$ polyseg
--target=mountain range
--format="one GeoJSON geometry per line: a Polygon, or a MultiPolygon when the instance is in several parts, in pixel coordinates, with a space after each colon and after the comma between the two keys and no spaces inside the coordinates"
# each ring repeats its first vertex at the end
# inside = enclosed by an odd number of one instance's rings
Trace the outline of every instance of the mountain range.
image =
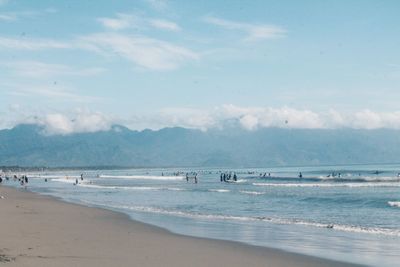
{"type": "Polygon", "coordinates": [[[199,166],[216,167],[258,167],[300,165],[362,164],[367,163],[389,163],[400,162],[400,131],[389,129],[362,130],[354,129],[300,129],[266,128],[250,131],[235,127],[222,129],[214,129],[205,131],[175,127],[153,130],[134,131],[120,125],[113,125],[110,130],[88,133],[77,133],[65,135],[46,135],[43,126],[31,124],[20,124],[11,129],[0,130],[0,165],[7,166],[15,165],[24,166],[67,167],[96,166],[145,167],[199,166]]]}

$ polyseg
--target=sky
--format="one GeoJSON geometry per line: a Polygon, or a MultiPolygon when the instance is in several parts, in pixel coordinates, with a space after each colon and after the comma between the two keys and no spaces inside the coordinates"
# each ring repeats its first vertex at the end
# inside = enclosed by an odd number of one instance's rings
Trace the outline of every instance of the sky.
{"type": "Polygon", "coordinates": [[[106,130],[113,124],[122,124],[132,129],[159,128],[177,126],[202,129],[220,128],[233,121],[245,129],[252,130],[264,127],[313,128],[400,128],[400,5],[399,1],[338,0],[314,1],[275,0],[230,1],[149,0],[123,1],[0,0],[0,128],[9,128],[21,123],[37,123],[45,125],[51,132],[63,134],[106,130]]]}

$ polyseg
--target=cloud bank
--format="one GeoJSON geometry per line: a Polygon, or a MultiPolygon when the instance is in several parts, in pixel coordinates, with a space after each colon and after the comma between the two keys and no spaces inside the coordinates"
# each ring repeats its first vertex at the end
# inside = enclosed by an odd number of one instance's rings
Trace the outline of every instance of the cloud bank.
{"type": "Polygon", "coordinates": [[[112,125],[111,119],[107,117],[103,114],[96,112],[79,111],[72,116],[67,116],[63,114],[59,113],[54,113],[46,115],[42,118],[38,118],[36,123],[44,127],[44,133],[47,135],[56,135],[54,134],[65,135],[75,133],[86,133],[102,131],[106,131],[110,129],[112,125]]]}
{"type": "Polygon", "coordinates": [[[223,129],[235,127],[250,131],[266,128],[311,129],[338,129],[342,128],[363,129],[379,129],[384,128],[400,130],[400,111],[388,112],[374,112],[370,110],[362,110],[357,112],[344,114],[334,110],[330,110],[326,112],[316,112],[309,110],[286,107],[277,108],[267,107],[243,107],[232,105],[225,105],[209,109],[177,108],[169,108],[160,110],[156,113],[144,115],[134,115],[128,118],[122,118],[112,117],[99,112],[95,112],[78,110],[68,115],[58,112],[27,117],[18,119],[13,125],[20,123],[35,123],[43,126],[47,135],[57,134],[66,135],[66,134],[92,132],[109,130],[113,124],[121,124],[135,130],[142,130],[148,128],[156,130],[166,127],[180,127],[198,129],[205,131],[212,129],[223,129]]]}
{"type": "Polygon", "coordinates": [[[203,109],[179,108],[170,108],[161,110],[155,114],[144,116],[133,116],[130,120],[126,122],[130,128],[141,129],[148,127],[155,129],[166,127],[175,126],[205,130],[214,128],[235,127],[240,127],[246,130],[254,130],[273,127],[278,128],[303,129],[335,129],[342,128],[365,129],[377,129],[381,128],[400,129],[400,111],[388,112],[374,112],[370,110],[363,110],[352,113],[342,113],[332,109],[325,112],[317,112],[305,109],[298,109],[287,107],[276,108],[268,107],[243,107],[232,105],[224,105],[207,110],[203,109]]]}

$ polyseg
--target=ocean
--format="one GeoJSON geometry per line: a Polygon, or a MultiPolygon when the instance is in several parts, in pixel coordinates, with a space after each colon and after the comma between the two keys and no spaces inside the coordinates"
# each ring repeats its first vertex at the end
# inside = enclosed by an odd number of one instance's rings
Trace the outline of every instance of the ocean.
{"type": "MultiPolygon", "coordinates": [[[[29,177],[28,190],[42,194],[54,196],[69,202],[109,209],[127,214],[133,219],[165,228],[173,232],[186,235],[243,242],[254,245],[271,247],[304,254],[337,260],[376,266],[399,266],[400,254],[400,165],[356,165],[350,166],[292,167],[237,169],[215,168],[166,168],[105,170],[53,171],[26,173],[29,177]],[[221,173],[231,174],[232,178],[228,182],[221,181],[221,173]],[[237,176],[237,181],[233,181],[234,172],[237,176]],[[185,179],[189,173],[189,182],[185,179]],[[197,172],[197,184],[194,178],[197,172]],[[79,177],[83,174],[83,180],[79,177]]],[[[20,188],[19,184],[11,180],[3,183],[20,188]]]]}

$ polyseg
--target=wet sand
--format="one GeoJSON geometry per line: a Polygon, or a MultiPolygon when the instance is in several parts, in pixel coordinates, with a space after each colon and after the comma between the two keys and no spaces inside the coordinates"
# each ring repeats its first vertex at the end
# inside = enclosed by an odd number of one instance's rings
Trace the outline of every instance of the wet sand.
{"type": "Polygon", "coordinates": [[[231,267],[242,266],[260,266],[283,267],[293,266],[306,267],[331,267],[360,266],[291,253],[279,250],[242,244],[235,242],[190,237],[175,234],[163,229],[131,220],[128,216],[107,210],[82,206],[63,202],[51,197],[42,196],[19,189],[8,188],[0,185],[0,205],[0,265],[13,267],[80,266],[96,267],[103,266],[172,266],[176,267],[201,266],[227,266],[231,267]]]}

